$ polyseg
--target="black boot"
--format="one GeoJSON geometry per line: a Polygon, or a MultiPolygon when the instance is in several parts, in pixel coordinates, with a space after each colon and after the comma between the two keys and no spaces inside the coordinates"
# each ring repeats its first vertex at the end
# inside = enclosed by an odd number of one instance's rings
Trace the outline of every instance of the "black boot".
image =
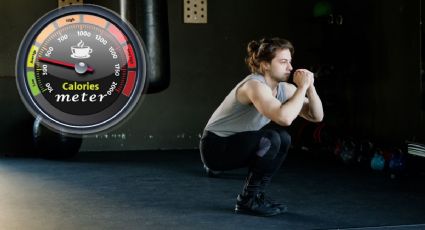
{"type": "Polygon", "coordinates": [[[273,199],[265,194],[265,190],[266,186],[270,183],[271,179],[271,176],[266,176],[264,175],[261,180],[261,183],[260,190],[259,194],[264,201],[270,206],[274,208],[278,208],[281,214],[287,211],[287,206],[286,206],[283,204],[277,202],[273,199]]]}
{"type": "Polygon", "coordinates": [[[278,202],[277,202],[273,199],[265,194],[265,192],[260,192],[259,194],[260,198],[264,200],[265,203],[271,207],[279,209],[280,214],[281,213],[283,213],[287,212],[287,206],[278,202]]]}
{"type": "Polygon", "coordinates": [[[238,194],[235,210],[236,213],[246,214],[260,216],[271,216],[276,215],[280,213],[279,209],[270,205],[264,198],[260,192],[262,176],[255,173],[250,172],[247,178],[242,194],[238,194]]]}

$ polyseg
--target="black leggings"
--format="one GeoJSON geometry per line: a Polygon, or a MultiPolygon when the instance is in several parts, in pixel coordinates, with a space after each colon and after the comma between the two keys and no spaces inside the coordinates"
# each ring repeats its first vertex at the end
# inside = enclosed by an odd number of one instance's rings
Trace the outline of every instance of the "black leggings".
{"type": "Polygon", "coordinates": [[[252,171],[266,175],[272,176],[280,167],[286,157],[291,141],[291,137],[285,130],[277,128],[271,128],[267,127],[257,131],[251,131],[238,133],[227,137],[221,137],[209,131],[205,131],[200,142],[200,148],[201,158],[203,162],[209,169],[221,171],[247,167],[252,171]]]}

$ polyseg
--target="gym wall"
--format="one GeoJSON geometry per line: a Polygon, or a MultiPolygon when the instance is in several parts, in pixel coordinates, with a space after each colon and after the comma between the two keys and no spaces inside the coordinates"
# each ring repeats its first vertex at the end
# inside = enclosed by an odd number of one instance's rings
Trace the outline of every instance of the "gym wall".
{"type": "MultiPolygon", "coordinates": [[[[296,49],[294,64],[298,67],[320,69],[325,72],[316,80],[320,91],[326,99],[325,121],[340,128],[342,132],[376,140],[392,142],[425,137],[424,112],[421,108],[422,102],[421,98],[419,21],[420,13],[419,1],[402,0],[390,2],[380,0],[368,1],[327,1],[332,7],[329,13],[343,16],[342,25],[328,24],[327,17],[314,15],[314,8],[319,1],[263,0],[214,0],[208,1],[208,24],[183,24],[183,0],[168,0],[168,15],[170,43],[171,80],[169,88],[162,92],[146,95],[137,110],[124,125],[110,132],[85,139],[81,151],[165,149],[192,149],[198,147],[199,136],[210,115],[233,86],[249,72],[244,63],[246,45],[250,40],[268,36],[280,36],[293,41],[296,49]]],[[[0,118],[0,151],[15,151],[22,148],[25,134],[31,130],[31,117],[22,104],[15,86],[14,67],[16,54],[20,41],[27,30],[36,19],[57,6],[57,1],[44,1],[27,8],[28,1],[17,0],[4,2],[0,12],[4,19],[0,23],[4,30],[0,36],[0,43],[4,45],[0,55],[0,104],[2,108],[0,118]]],[[[103,5],[119,12],[119,1],[84,1],[103,5]]]]}

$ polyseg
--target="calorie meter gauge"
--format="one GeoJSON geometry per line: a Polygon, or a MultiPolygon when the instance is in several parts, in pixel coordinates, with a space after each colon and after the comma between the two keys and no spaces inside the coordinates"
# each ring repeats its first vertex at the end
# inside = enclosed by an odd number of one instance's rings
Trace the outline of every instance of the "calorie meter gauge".
{"type": "Polygon", "coordinates": [[[144,45],[135,30],[117,14],[103,7],[92,5],[73,5],[51,11],[37,21],[29,30],[25,36],[18,51],[16,67],[17,84],[21,97],[29,111],[35,116],[42,118],[42,123],[57,131],[70,134],[92,134],[107,130],[122,121],[135,107],[146,87],[147,69],[147,57],[144,45]]]}

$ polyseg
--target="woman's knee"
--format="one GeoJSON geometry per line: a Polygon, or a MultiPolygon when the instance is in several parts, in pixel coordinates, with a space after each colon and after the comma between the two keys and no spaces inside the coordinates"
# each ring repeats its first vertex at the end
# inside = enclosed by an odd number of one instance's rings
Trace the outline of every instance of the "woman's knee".
{"type": "Polygon", "coordinates": [[[282,130],[279,132],[281,144],[280,146],[279,153],[283,154],[281,155],[286,155],[288,151],[291,144],[291,137],[289,133],[286,130],[282,130]]]}
{"type": "Polygon", "coordinates": [[[279,133],[280,137],[281,145],[289,146],[291,143],[291,137],[289,133],[285,130],[280,130],[279,133]]]}
{"type": "Polygon", "coordinates": [[[281,144],[281,140],[280,136],[278,132],[274,130],[265,130],[260,140],[259,147],[257,153],[258,156],[270,159],[274,159],[279,151],[281,144]]]}

